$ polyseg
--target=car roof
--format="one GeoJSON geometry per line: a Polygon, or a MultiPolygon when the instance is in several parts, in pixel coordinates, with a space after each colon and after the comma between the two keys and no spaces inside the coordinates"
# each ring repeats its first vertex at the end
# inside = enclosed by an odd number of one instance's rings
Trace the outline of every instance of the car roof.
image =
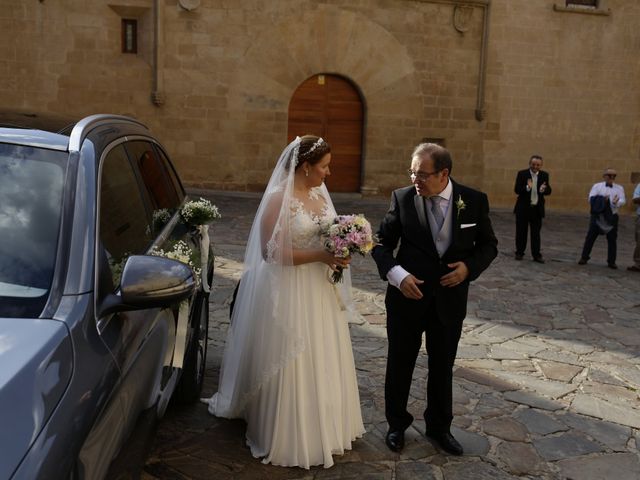
{"type": "Polygon", "coordinates": [[[0,109],[0,141],[6,143],[53,149],[62,151],[67,150],[70,133],[78,120],[68,116],[47,113],[41,113],[24,110],[16,110],[0,109]]]}
{"type": "Polygon", "coordinates": [[[18,110],[0,109],[0,128],[13,128],[37,130],[69,136],[74,125],[78,122],[79,118],[52,113],[44,113],[25,110],[18,110]]]}
{"type": "Polygon", "coordinates": [[[0,142],[31,146],[65,151],[79,149],[81,143],[91,129],[109,122],[126,123],[134,123],[146,129],[145,125],[132,118],[115,115],[102,114],[89,116],[81,119],[66,115],[51,113],[44,113],[32,111],[0,109],[0,142]]]}

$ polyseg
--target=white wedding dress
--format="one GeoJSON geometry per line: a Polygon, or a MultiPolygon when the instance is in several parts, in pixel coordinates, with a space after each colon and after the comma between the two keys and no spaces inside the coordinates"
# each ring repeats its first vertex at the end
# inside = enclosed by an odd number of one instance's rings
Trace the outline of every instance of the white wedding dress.
{"type": "MultiPolygon", "coordinates": [[[[242,395],[242,401],[218,399],[220,392],[207,401],[210,413],[220,416],[244,418],[247,422],[246,439],[253,455],[275,465],[308,468],[319,464],[329,469],[334,463],[332,456],[351,449],[352,441],[364,434],[354,361],[348,325],[350,310],[345,309],[339,297],[339,289],[329,282],[329,269],[323,262],[284,267],[279,277],[279,285],[264,285],[265,295],[274,295],[272,288],[288,295],[277,294],[279,299],[288,303],[284,308],[280,305],[254,312],[253,324],[291,325],[297,332],[296,341],[286,345],[295,345],[284,357],[283,363],[267,373],[253,371],[272,362],[272,351],[278,344],[278,333],[268,333],[279,327],[270,328],[243,344],[243,348],[251,350],[250,361],[233,361],[241,366],[234,372],[237,390],[252,391],[248,386],[237,387],[242,378],[266,378],[257,391],[242,395]],[[287,318],[270,318],[274,311],[287,318]],[[265,341],[275,346],[267,348],[262,346],[265,341]],[[235,405],[242,405],[240,411],[235,405]]],[[[320,222],[330,220],[336,216],[333,206],[327,203],[319,215],[306,211],[302,203],[294,198],[291,202],[289,223],[292,248],[322,248],[320,233],[320,222]]],[[[260,268],[271,268],[264,261],[260,268]]]]}

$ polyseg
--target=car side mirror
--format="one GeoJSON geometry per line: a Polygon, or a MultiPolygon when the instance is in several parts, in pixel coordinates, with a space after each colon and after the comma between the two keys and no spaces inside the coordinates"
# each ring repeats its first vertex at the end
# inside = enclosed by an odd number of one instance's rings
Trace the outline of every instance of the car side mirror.
{"type": "Polygon", "coordinates": [[[193,294],[196,284],[194,273],[190,267],[179,261],[158,256],[144,255],[132,255],[127,260],[123,269],[120,285],[120,294],[109,294],[98,308],[99,317],[120,311],[128,311],[149,308],[164,308],[188,298],[193,294]]]}

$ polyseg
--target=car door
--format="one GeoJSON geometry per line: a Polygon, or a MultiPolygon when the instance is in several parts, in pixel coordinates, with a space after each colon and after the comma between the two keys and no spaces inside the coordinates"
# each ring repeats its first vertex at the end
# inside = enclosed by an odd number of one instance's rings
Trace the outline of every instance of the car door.
{"type": "Polygon", "coordinates": [[[164,252],[170,252],[183,261],[187,260],[193,268],[197,279],[198,289],[187,305],[183,305],[178,319],[176,345],[172,367],[181,368],[180,381],[174,394],[176,401],[187,402],[196,400],[199,396],[203,380],[206,361],[208,321],[209,311],[208,307],[210,287],[213,275],[213,254],[207,228],[185,220],[181,209],[190,206],[181,183],[167,155],[158,143],[141,140],[127,142],[126,147],[132,161],[138,169],[153,211],[153,227],[161,237],[162,243],[158,242],[164,252]],[[175,205],[179,205],[179,210],[175,210],[175,205]]]}
{"type": "MultiPolygon", "coordinates": [[[[147,202],[144,184],[131,161],[124,143],[119,143],[108,150],[104,156],[99,169],[98,213],[98,250],[103,261],[99,263],[98,285],[96,289],[98,296],[117,291],[123,267],[131,254],[146,254],[155,239],[151,210],[147,202]]],[[[150,406],[157,394],[159,379],[169,351],[173,347],[175,332],[175,316],[172,309],[153,309],[116,313],[96,320],[103,340],[112,353],[120,369],[122,379],[118,393],[124,409],[123,420],[129,427],[141,409],[150,406]]]]}
{"type": "MultiPolygon", "coordinates": [[[[129,141],[124,144],[131,163],[139,179],[141,186],[140,190],[148,209],[151,211],[151,234],[154,238],[154,248],[150,253],[168,256],[185,261],[178,253],[187,251],[190,263],[195,267],[200,258],[199,245],[195,242],[192,230],[182,222],[179,211],[185,198],[185,193],[172,167],[157,144],[147,139],[129,137],[129,141]]],[[[168,383],[176,380],[175,361],[172,350],[167,352],[162,374],[162,385],[163,389],[161,401],[164,405],[158,406],[161,414],[174,388],[168,383]],[[164,388],[166,384],[170,388],[164,388]]],[[[179,328],[179,305],[173,309],[178,338],[180,341],[179,328]]],[[[188,320],[191,316],[192,302],[189,303],[186,315],[188,320]]]]}
{"type": "Polygon", "coordinates": [[[168,326],[174,324],[172,313],[165,310],[154,309],[99,315],[100,306],[107,295],[117,292],[123,267],[129,255],[146,253],[152,242],[151,221],[150,213],[141,194],[140,182],[133,169],[121,140],[116,140],[105,148],[100,158],[97,182],[96,282],[95,286],[96,304],[96,328],[103,343],[111,354],[119,371],[119,380],[113,390],[100,392],[108,398],[102,411],[97,413],[96,421],[79,454],[79,469],[86,478],[103,478],[112,460],[131,430],[141,410],[148,406],[155,390],[172,333],[168,326]]]}

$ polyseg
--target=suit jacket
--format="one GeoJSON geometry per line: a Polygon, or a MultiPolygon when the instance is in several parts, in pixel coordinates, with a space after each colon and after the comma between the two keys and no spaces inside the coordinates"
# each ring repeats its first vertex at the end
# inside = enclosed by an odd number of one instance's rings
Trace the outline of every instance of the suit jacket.
{"type": "Polygon", "coordinates": [[[591,222],[597,226],[602,234],[606,234],[614,228],[615,222],[614,213],[613,215],[609,198],[601,195],[596,195],[589,198],[591,210],[590,209],[591,217],[591,222]]]}
{"type": "MultiPolygon", "coordinates": [[[[424,198],[416,194],[415,187],[411,186],[395,190],[392,194],[390,207],[381,223],[377,236],[379,243],[372,251],[372,255],[377,264],[380,277],[386,281],[389,270],[398,264],[424,282],[420,287],[424,296],[435,298],[439,318],[444,322],[460,322],[465,318],[469,283],[477,278],[490,264],[497,255],[497,240],[491,225],[488,200],[485,194],[451,181],[453,189],[451,205],[447,213],[452,216],[452,228],[451,243],[441,259],[438,255],[430,229],[424,198]],[[469,277],[457,287],[442,287],[439,282],[441,276],[451,271],[447,264],[462,260],[469,269],[469,277]],[[458,208],[461,199],[465,208],[458,208]],[[398,246],[397,254],[393,253],[398,246]]],[[[386,298],[388,315],[390,304],[404,314],[419,314],[423,309],[420,301],[408,299],[394,286],[389,285],[386,298]]]]}
{"type": "MultiPolygon", "coordinates": [[[[532,177],[530,169],[526,169],[518,172],[515,183],[514,191],[518,195],[514,209],[515,214],[523,213],[530,207],[531,201],[531,191],[527,191],[527,186],[528,180],[533,178],[532,177]]],[[[538,173],[538,179],[537,183],[538,191],[538,201],[537,206],[540,213],[541,217],[545,217],[545,196],[550,195],[552,190],[549,181],[549,176],[547,172],[540,170],[538,173]],[[540,192],[540,188],[543,183],[546,183],[546,187],[544,192],[540,192]]]]}

